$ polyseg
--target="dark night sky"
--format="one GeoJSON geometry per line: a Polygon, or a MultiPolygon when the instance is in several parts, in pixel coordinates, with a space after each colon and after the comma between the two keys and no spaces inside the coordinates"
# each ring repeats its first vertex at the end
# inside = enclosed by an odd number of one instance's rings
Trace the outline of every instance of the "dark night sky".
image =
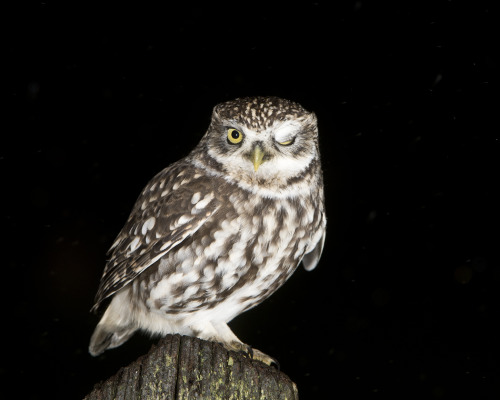
{"type": "Polygon", "coordinates": [[[155,174],[190,151],[205,132],[215,103],[247,95],[278,95],[298,102],[318,115],[329,219],[326,249],[318,268],[309,274],[300,267],[286,285],[264,303],[234,320],[230,326],[243,341],[279,359],[283,371],[297,383],[301,398],[452,398],[459,394],[476,399],[499,398],[499,293],[500,278],[498,188],[500,137],[493,94],[498,65],[498,43],[492,39],[497,21],[488,2],[435,1],[431,2],[306,1],[291,3],[240,2],[238,6],[193,5],[180,7],[110,6],[80,2],[30,2],[6,17],[14,22],[3,40],[4,90],[8,104],[0,141],[1,213],[5,349],[0,373],[3,388],[16,387],[23,399],[79,399],[95,385],[149,350],[153,341],[139,334],[123,346],[96,359],[87,355],[88,340],[99,317],[89,313],[109,248],[142,188],[155,174]]]}

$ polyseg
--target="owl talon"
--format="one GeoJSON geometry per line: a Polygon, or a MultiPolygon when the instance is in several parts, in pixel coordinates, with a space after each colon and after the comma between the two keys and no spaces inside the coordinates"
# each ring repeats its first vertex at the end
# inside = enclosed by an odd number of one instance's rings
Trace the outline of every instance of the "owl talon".
{"type": "Polygon", "coordinates": [[[251,346],[243,345],[241,349],[237,350],[237,352],[241,354],[246,358],[253,359],[253,348],[252,350],[251,346]]]}
{"type": "Polygon", "coordinates": [[[253,359],[254,357],[254,352],[252,347],[248,345],[247,344],[247,348],[245,353],[249,358],[253,359]]]}
{"type": "Polygon", "coordinates": [[[242,350],[238,353],[240,354],[245,358],[249,359],[253,359],[252,355],[245,351],[246,350],[242,350]]]}
{"type": "Polygon", "coordinates": [[[280,366],[278,361],[275,358],[271,357],[257,349],[255,349],[250,346],[240,342],[233,341],[224,345],[228,350],[235,351],[241,354],[250,359],[260,361],[268,365],[274,364],[278,370],[280,370],[280,366]]]}
{"type": "Polygon", "coordinates": [[[271,367],[273,364],[275,368],[279,371],[280,371],[280,364],[278,360],[276,359],[277,358],[271,357],[272,358],[271,367]]]}
{"type": "Polygon", "coordinates": [[[257,349],[252,349],[252,359],[260,361],[270,366],[273,364],[277,367],[278,371],[280,368],[279,362],[274,358],[264,353],[257,349]]]}

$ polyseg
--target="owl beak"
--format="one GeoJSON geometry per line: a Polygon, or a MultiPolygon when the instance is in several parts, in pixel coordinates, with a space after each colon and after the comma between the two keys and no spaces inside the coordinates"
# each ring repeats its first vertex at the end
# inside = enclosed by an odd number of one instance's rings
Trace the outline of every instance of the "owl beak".
{"type": "Polygon", "coordinates": [[[258,169],[261,164],[262,164],[265,154],[259,145],[256,145],[252,153],[252,160],[254,167],[255,172],[257,172],[258,169]]]}

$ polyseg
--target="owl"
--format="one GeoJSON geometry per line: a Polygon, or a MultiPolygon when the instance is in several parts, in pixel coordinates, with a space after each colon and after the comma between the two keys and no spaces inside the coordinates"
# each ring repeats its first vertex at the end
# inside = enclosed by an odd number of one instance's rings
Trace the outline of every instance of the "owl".
{"type": "Polygon", "coordinates": [[[280,288],[301,263],[307,271],[314,269],[319,261],[325,240],[326,218],[316,116],[295,102],[275,97],[252,97],[233,100],[215,106],[207,132],[189,155],[166,168],[154,177],[142,191],[125,225],[110,248],[110,257],[105,267],[93,308],[97,310],[106,299],[112,298],[91,338],[89,352],[94,356],[124,343],[139,329],[154,335],[181,334],[221,343],[228,350],[241,351],[269,365],[273,358],[241,342],[228,326],[228,322],[243,312],[259,304],[280,288]]]}

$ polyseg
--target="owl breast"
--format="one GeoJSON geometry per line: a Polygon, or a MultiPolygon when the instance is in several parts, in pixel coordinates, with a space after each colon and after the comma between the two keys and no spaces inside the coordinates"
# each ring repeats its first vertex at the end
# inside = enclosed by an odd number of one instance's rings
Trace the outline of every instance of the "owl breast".
{"type": "Polygon", "coordinates": [[[289,278],[312,243],[312,234],[321,226],[322,208],[315,206],[315,195],[278,199],[266,198],[243,190],[233,185],[225,184],[232,187],[219,188],[218,193],[232,193],[226,198],[221,198],[223,206],[194,234],[186,239],[132,282],[134,301],[143,303],[149,311],[166,314],[171,318],[183,319],[195,312],[198,319],[229,321],[242,312],[258,304],[273,293],[289,278]]]}

